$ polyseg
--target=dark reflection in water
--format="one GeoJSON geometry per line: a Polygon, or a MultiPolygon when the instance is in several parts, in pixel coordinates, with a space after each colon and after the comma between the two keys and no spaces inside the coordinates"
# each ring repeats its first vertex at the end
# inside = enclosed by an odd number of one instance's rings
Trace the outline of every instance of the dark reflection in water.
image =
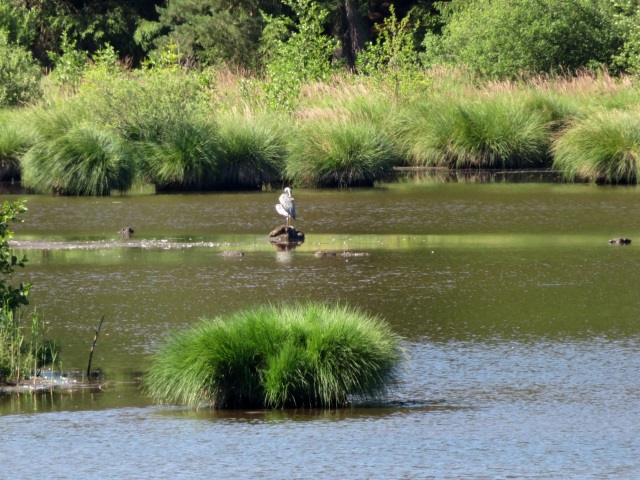
{"type": "Polygon", "coordinates": [[[48,323],[49,335],[63,343],[63,368],[84,368],[98,320],[107,317],[92,361],[112,383],[103,393],[79,392],[6,398],[0,404],[2,415],[0,461],[9,470],[19,467],[26,478],[40,473],[32,452],[72,452],[61,461],[47,464],[52,477],[224,478],[228,477],[275,478],[636,478],[640,473],[640,388],[636,379],[640,366],[640,302],[636,287],[640,282],[640,197],[635,187],[601,187],[538,182],[510,183],[438,182],[416,176],[370,189],[330,191],[300,190],[295,194],[300,214],[297,226],[306,233],[306,242],[292,251],[275,251],[266,235],[280,221],[274,208],[276,193],[112,197],[104,199],[29,197],[27,221],[17,229],[16,241],[103,242],[100,248],[44,249],[24,250],[32,261],[15,279],[34,282],[32,300],[48,323]],[[296,301],[348,302],[385,319],[403,338],[410,358],[400,384],[386,406],[330,412],[285,411],[213,412],[150,406],[134,385],[154,349],[167,333],[193,324],[200,317],[228,314],[255,304],[296,301]],[[128,224],[137,230],[131,243],[119,243],[117,231],[128,224]],[[622,236],[633,238],[630,246],[611,246],[606,240],[622,236]],[[336,257],[315,257],[317,250],[337,251],[336,257]],[[223,257],[223,250],[240,250],[244,257],[223,257]],[[341,257],[343,250],[368,253],[361,257],[341,257]],[[88,463],[99,451],[100,461],[88,463]]]}

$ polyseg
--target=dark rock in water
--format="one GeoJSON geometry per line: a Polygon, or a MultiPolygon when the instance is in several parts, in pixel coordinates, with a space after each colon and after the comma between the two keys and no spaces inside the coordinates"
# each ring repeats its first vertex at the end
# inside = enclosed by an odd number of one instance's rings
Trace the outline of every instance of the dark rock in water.
{"type": "Polygon", "coordinates": [[[123,227],[119,232],[121,236],[123,239],[127,239],[131,237],[133,235],[134,231],[135,230],[131,227],[123,227]]]}
{"type": "Polygon", "coordinates": [[[342,257],[364,257],[369,256],[369,253],[363,252],[353,252],[345,251],[342,253],[342,257]]]}
{"type": "Polygon", "coordinates": [[[244,253],[240,251],[224,251],[219,255],[227,257],[239,257],[244,256],[244,253]]]}
{"type": "Polygon", "coordinates": [[[271,232],[269,236],[272,243],[295,243],[304,241],[305,236],[304,233],[294,227],[282,224],[271,232]]]}
{"type": "Polygon", "coordinates": [[[611,244],[617,244],[621,245],[625,244],[629,244],[631,243],[631,239],[625,238],[613,238],[615,239],[610,239],[609,242],[611,244]]]}
{"type": "Polygon", "coordinates": [[[338,254],[334,251],[318,251],[316,252],[315,252],[314,256],[318,258],[327,257],[336,257],[337,255],[338,254]]]}

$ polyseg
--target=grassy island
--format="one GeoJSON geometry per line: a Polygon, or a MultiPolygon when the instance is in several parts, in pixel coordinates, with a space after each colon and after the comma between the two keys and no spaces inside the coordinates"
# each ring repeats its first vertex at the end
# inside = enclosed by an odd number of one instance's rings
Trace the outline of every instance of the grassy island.
{"type": "Polygon", "coordinates": [[[174,334],[159,348],[143,381],[143,390],[158,402],[196,407],[205,406],[216,408],[323,408],[346,407],[352,400],[375,399],[382,397],[395,385],[404,354],[398,338],[384,322],[347,306],[332,306],[310,303],[290,306],[267,306],[254,308],[226,317],[204,320],[187,330],[174,334]]]}

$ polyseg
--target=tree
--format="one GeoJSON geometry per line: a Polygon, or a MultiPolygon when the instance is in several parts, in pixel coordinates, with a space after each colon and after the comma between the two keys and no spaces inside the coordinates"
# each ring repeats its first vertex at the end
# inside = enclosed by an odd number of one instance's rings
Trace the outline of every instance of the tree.
{"type": "Polygon", "coordinates": [[[267,82],[265,88],[272,107],[288,109],[292,108],[299,94],[301,85],[307,81],[316,81],[326,79],[331,70],[331,57],[336,47],[336,42],[324,33],[323,25],[330,12],[311,0],[283,0],[295,13],[296,21],[284,16],[276,17],[266,16],[267,26],[264,30],[261,43],[265,57],[267,82]]]}
{"type": "Polygon", "coordinates": [[[632,73],[640,73],[640,0],[612,0],[615,6],[616,12],[616,24],[621,29],[624,43],[621,49],[615,59],[615,65],[622,70],[632,73]]]}
{"type": "Polygon", "coordinates": [[[452,0],[449,5],[440,4],[441,11],[449,15],[441,37],[427,35],[424,44],[426,51],[425,59],[427,63],[465,64],[472,70],[491,77],[513,77],[525,72],[533,73],[573,71],[586,67],[608,67],[621,43],[619,32],[616,26],[612,3],[608,0],[452,0]]]}
{"type": "Polygon", "coordinates": [[[158,7],[159,18],[157,22],[142,22],[136,32],[136,41],[147,46],[152,45],[161,50],[169,43],[175,43],[184,59],[211,65],[225,63],[244,66],[250,66],[256,63],[257,45],[263,26],[261,7],[268,12],[277,10],[275,1],[241,0],[168,0],[165,7],[158,7]]]}

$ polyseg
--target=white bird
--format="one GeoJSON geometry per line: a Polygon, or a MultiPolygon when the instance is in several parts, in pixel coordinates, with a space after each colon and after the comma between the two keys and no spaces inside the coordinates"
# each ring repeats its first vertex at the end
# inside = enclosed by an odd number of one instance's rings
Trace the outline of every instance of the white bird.
{"type": "Polygon", "coordinates": [[[287,227],[290,227],[290,218],[296,219],[296,211],[295,206],[294,199],[291,195],[291,189],[288,187],[284,189],[284,193],[280,195],[279,200],[280,203],[275,206],[278,213],[283,216],[287,217],[287,227]]]}

